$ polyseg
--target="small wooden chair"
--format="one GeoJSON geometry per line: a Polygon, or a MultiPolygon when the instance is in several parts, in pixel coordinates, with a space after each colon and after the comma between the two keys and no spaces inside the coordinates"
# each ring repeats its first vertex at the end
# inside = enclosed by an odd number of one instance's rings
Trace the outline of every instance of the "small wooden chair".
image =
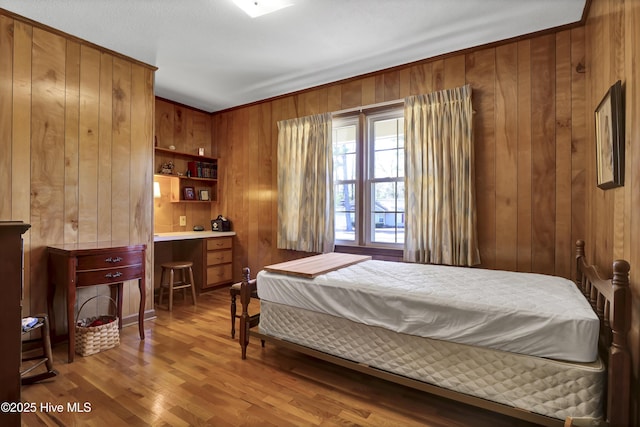
{"type": "MultiPolygon", "coordinates": [[[[230,287],[231,305],[230,309],[231,313],[231,335],[232,339],[235,338],[235,319],[242,317],[237,314],[236,299],[240,294],[241,290],[241,282],[239,282],[234,284],[230,287]]],[[[257,292],[256,279],[251,279],[249,280],[247,276],[248,282],[251,288],[251,298],[259,299],[257,292]]],[[[249,270],[247,268],[246,273],[248,276],[249,270]]]]}
{"type": "Polygon", "coordinates": [[[192,271],[193,263],[186,261],[181,261],[177,262],[169,262],[161,264],[162,271],[161,273],[159,299],[158,304],[162,304],[164,290],[167,289],[169,294],[168,310],[172,312],[173,300],[173,292],[176,290],[183,289],[183,296],[186,301],[186,289],[191,287],[191,294],[193,302],[193,305],[196,305],[196,295],[195,284],[192,271]],[[175,272],[177,269],[181,274],[181,280],[175,281],[175,272]],[[168,271],[169,277],[168,282],[165,282],[165,276],[168,271]]]}
{"type": "Polygon", "coordinates": [[[53,367],[53,359],[51,347],[50,334],[48,316],[45,314],[38,314],[30,318],[36,319],[36,323],[22,328],[22,334],[33,332],[39,329],[40,337],[22,341],[23,352],[22,359],[23,362],[20,373],[22,385],[32,384],[42,380],[54,377],[58,374],[53,367]],[[35,369],[45,364],[46,371],[36,374],[31,374],[35,369]],[[36,350],[41,350],[38,354],[33,354],[36,350]],[[24,363],[24,362],[37,361],[34,363],[24,363]],[[39,349],[35,345],[39,344],[39,349]]]}

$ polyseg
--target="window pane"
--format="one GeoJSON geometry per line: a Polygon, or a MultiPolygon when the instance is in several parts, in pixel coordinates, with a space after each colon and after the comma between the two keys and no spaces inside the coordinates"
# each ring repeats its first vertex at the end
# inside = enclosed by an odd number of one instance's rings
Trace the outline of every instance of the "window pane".
{"type": "Polygon", "coordinates": [[[356,178],[355,174],[356,157],[355,153],[345,153],[336,155],[334,152],[334,181],[338,181],[355,180],[356,178]]]}
{"type": "Polygon", "coordinates": [[[404,177],[404,118],[395,118],[391,119],[380,120],[373,122],[372,160],[371,175],[375,178],[404,177]]]}
{"type": "Polygon", "coordinates": [[[342,183],[336,185],[334,190],[335,206],[335,213],[334,217],[335,229],[335,240],[342,240],[355,241],[355,228],[356,224],[355,209],[355,184],[350,184],[342,183]]]}
{"type": "Polygon", "coordinates": [[[381,183],[373,183],[372,188],[372,193],[371,238],[372,242],[387,243],[404,243],[404,182],[383,182],[381,183]]]}
{"type": "Polygon", "coordinates": [[[333,146],[334,168],[334,180],[356,180],[356,142],[355,138],[356,132],[356,125],[346,125],[348,126],[334,127],[333,132],[333,146]]]}

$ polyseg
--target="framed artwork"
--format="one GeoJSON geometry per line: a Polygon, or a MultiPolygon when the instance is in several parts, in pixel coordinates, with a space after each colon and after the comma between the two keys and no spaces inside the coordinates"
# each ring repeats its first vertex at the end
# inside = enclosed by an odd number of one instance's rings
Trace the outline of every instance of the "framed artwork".
{"type": "Polygon", "coordinates": [[[207,190],[200,190],[199,194],[200,196],[200,200],[205,201],[209,201],[210,199],[209,195],[209,191],[207,190]]]}
{"type": "Polygon", "coordinates": [[[184,187],[183,191],[184,193],[184,200],[196,200],[194,187],[184,187]]]}
{"type": "Polygon", "coordinates": [[[622,86],[621,81],[617,81],[608,91],[595,110],[596,167],[597,186],[602,189],[609,189],[624,185],[624,113],[622,95],[622,86]]]}

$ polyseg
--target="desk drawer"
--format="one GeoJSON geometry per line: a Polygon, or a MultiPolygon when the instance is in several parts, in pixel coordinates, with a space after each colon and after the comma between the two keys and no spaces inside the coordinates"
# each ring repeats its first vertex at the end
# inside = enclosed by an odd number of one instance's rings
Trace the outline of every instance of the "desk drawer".
{"type": "Polygon", "coordinates": [[[89,270],[104,269],[140,264],[144,263],[144,252],[106,252],[101,255],[78,256],[77,272],[89,270]]]}
{"type": "Polygon", "coordinates": [[[232,248],[232,237],[225,237],[221,238],[212,238],[207,240],[207,250],[211,250],[228,249],[232,248]]]}
{"type": "Polygon", "coordinates": [[[142,264],[128,266],[118,267],[107,269],[77,272],[77,287],[103,284],[116,283],[139,278],[142,272],[142,264]]]}
{"type": "Polygon", "coordinates": [[[223,264],[223,265],[208,267],[207,270],[207,275],[206,286],[202,287],[208,287],[219,283],[230,282],[232,279],[232,264],[223,264]]]}
{"type": "Polygon", "coordinates": [[[207,253],[207,265],[210,266],[219,264],[230,263],[232,262],[232,250],[224,250],[222,251],[215,251],[207,253]]]}

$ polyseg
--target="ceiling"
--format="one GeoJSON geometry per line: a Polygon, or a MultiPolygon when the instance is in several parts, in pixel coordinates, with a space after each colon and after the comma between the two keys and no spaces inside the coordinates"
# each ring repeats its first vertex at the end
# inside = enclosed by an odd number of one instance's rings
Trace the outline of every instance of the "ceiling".
{"type": "Polygon", "coordinates": [[[587,0],[291,0],[294,5],[257,18],[251,18],[234,5],[232,0],[0,0],[0,7],[156,67],[155,88],[157,96],[210,112],[216,111],[463,49],[580,21],[587,0]]]}

